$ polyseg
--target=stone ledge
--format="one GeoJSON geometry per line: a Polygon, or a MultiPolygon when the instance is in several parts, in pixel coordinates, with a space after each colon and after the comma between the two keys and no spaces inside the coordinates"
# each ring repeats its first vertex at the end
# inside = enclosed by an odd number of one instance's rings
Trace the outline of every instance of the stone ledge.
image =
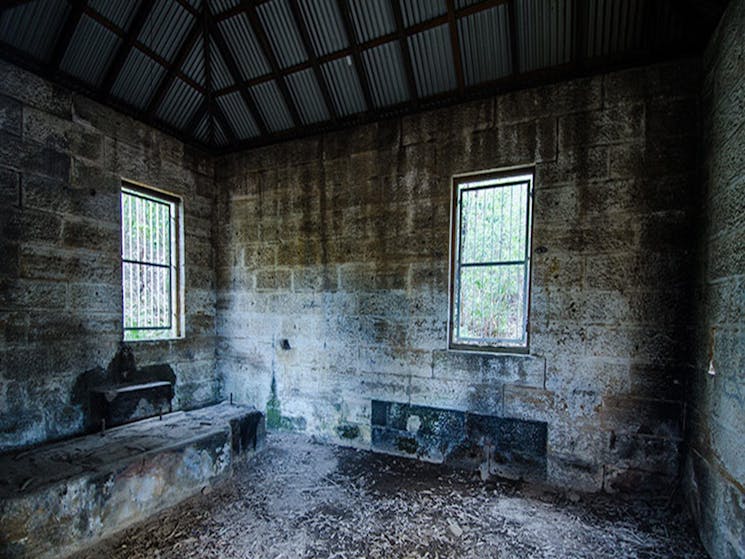
{"type": "Polygon", "coordinates": [[[263,447],[265,429],[264,416],[253,408],[222,404],[187,412],[178,412],[114,428],[103,434],[94,434],[0,456],[0,557],[62,557],[91,544],[151,515],[160,510],[174,505],[231,474],[232,464],[263,447]]]}

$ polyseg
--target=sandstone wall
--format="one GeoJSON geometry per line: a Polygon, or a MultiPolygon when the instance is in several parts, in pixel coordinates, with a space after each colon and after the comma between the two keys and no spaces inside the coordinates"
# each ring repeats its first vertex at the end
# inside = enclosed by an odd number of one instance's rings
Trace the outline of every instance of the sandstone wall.
{"type": "Polygon", "coordinates": [[[77,379],[84,371],[109,365],[122,338],[122,313],[119,191],[122,177],[176,193],[184,198],[186,261],[186,339],[167,342],[138,342],[132,344],[138,364],[169,363],[177,374],[175,408],[193,408],[216,400],[219,390],[215,369],[215,292],[212,232],[214,203],[212,161],[162,133],[2,61],[0,75],[0,450],[78,433],[83,424],[79,395],[74,394],[77,379]]]}
{"type": "Polygon", "coordinates": [[[686,61],[637,69],[530,90],[251,151],[218,159],[217,315],[218,367],[225,394],[268,410],[269,425],[305,430],[344,444],[370,446],[372,399],[548,423],[546,477],[551,483],[592,490],[638,490],[672,481],[677,475],[684,414],[683,394],[691,367],[690,334],[692,217],[695,204],[699,61],[686,61]],[[530,322],[531,344],[528,356],[488,355],[447,351],[448,255],[451,182],[452,175],[516,165],[536,165],[530,322]]]}

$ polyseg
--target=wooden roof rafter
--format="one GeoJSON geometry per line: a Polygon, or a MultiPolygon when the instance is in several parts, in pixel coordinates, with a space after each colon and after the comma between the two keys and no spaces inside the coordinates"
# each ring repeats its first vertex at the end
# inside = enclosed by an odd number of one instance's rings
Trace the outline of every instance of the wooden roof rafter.
{"type": "Polygon", "coordinates": [[[324,100],[324,104],[332,122],[335,122],[338,118],[338,113],[333,103],[330,92],[314,50],[310,38],[309,33],[299,9],[297,0],[289,0],[290,8],[306,52],[307,57],[314,74],[324,100]]]}
{"type": "Polygon", "coordinates": [[[347,41],[350,46],[349,53],[347,56],[351,56],[359,83],[361,88],[366,106],[366,110],[370,111],[374,109],[374,105],[368,80],[367,75],[362,62],[360,53],[361,51],[356,38],[347,1],[348,0],[337,0],[337,6],[342,18],[344,30],[347,37],[347,41]]]}
{"type": "Polygon", "coordinates": [[[416,84],[411,56],[408,44],[408,40],[404,24],[401,10],[399,0],[391,0],[391,6],[394,16],[399,46],[403,62],[409,96],[410,100],[415,104],[419,97],[416,84]]]}
{"type": "Polygon", "coordinates": [[[48,63],[51,72],[57,72],[75,32],[86,7],[87,0],[70,0],[71,8],[61,31],[55,43],[52,53],[52,57],[48,63]]]}
{"type": "Polygon", "coordinates": [[[122,43],[117,50],[105,74],[100,87],[100,93],[103,95],[108,95],[123,67],[133,47],[135,42],[152,10],[153,2],[144,1],[140,4],[124,37],[122,43]]]}
{"type": "Polygon", "coordinates": [[[302,125],[302,121],[294,101],[285,82],[284,74],[281,70],[271,44],[258,16],[254,4],[246,0],[242,0],[241,4],[249,20],[252,29],[258,41],[263,54],[268,62],[284,103],[290,114],[294,127],[298,127],[302,125]]]}
{"type": "MultiPolygon", "coordinates": [[[[206,11],[205,16],[209,33],[212,38],[214,46],[225,62],[232,79],[237,84],[242,83],[242,76],[239,68],[217,24],[211,15],[209,11],[206,11]]],[[[261,135],[268,135],[269,131],[247,87],[244,86],[239,88],[240,94],[247,106],[251,115],[259,130],[261,135]]]]}

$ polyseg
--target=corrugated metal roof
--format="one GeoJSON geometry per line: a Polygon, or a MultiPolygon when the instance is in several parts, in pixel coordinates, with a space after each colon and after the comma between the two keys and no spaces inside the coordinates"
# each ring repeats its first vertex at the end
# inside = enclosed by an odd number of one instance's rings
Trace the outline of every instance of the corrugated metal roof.
{"type": "Polygon", "coordinates": [[[183,129],[187,124],[200,104],[204,100],[204,96],[185,82],[178,78],[176,78],[163,99],[157,112],[157,117],[179,129],[183,129]]]}
{"type": "Polygon", "coordinates": [[[194,17],[185,9],[174,0],[157,0],[138,37],[139,41],[168,61],[172,61],[175,55],[192,26],[197,24],[194,17]]]}
{"type": "Polygon", "coordinates": [[[310,124],[326,120],[330,118],[320,87],[312,70],[308,69],[287,76],[286,81],[289,90],[293,100],[299,111],[304,124],[310,124]]]}
{"type": "Polygon", "coordinates": [[[301,63],[308,58],[289,6],[286,0],[270,0],[257,8],[257,12],[262,25],[268,37],[280,67],[285,68],[301,63]]]}
{"type": "Polygon", "coordinates": [[[393,32],[395,28],[395,20],[389,0],[349,0],[349,5],[356,36],[358,42],[365,42],[380,36],[393,32]]]}
{"type": "Polygon", "coordinates": [[[210,125],[212,118],[208,113],[205,113],[196,128],[194,134],[197,139],[205,144],[210,144],[210,125]]]}
{"type": "Polygon", "coordinates": [[[259,130],[254,119],[240,93],[235,92],[229,94],[217,97],[216,100],[223,113],[235,132],[239,139],[249,139],[259,136],[259,130]]]}
{"type": "Polygon", "coordinates": [[[269,73],[270,68],[264,56],[246,15],[242,13],[236,16],[229,18],[219,24],[219,28],[223,35],[240,69],[245,80],[251,79],[269,73]]]}
{"type": "MultiPolygon", "coordinates": [[[[655,3],[654,7],[656,11],[656,20],[659,24],[653,38],[654,46],[665,49],[668,49],[681,42],[686,41],[686,27],[679,12],[675,9],[677,0],[662,0],[655,3]]],[[[630,23],[635,21],[634,15],[629,15],[630,23]]],[[[634,23],[637,28],[641,27],[642,23],[634,23]]],[[[639,43],[632,43],[635,45],[639,43]]]]}
{"type": "Polygon", "coordinates": [[[86,15],[82,15],[78,25],[73,35],[60,65],[61,70],[87,83],[95,86],[99,85],[115,51],[121,41],[115,34],[97,23],[86,15]]]}
{"type": "Polygon", "coordinates": [[[376,107],[381,107],[393,105],[409,100],[408,89],[400,43],[396,42],[387,43],[375,48],[364,51],[363,56],[366,71],[370,78],[371,93],[376,107]]]}
{"type": "MultiPolygon", "coordinates": [[[[588,15],[587,46],[586,54],[590,57],[605,56],[642,47],[642,41],[644,6],[644,0],[590,0],[587,4],[588,15]]],[[[655,6],[660,6],[664,2],[655,2],[655,6]]],[[[654,35],[659,36],[659,29],[654,35]]]]}
{"type": "Polygon", "coordinates": [[[55,0],[38,0],[7,9],[0,14],[0,40],[31,55],[35,59],[41,61],[47,61],[51,56],[56,40],[70,9],[69,3],[55,0]]]}
{"type": "Polygon", "coordinates": [[[335,0],[307,0],[299,3],[300,10],[303,16],[305,26],[308,31],[314,51],[317,56],[322,56],[345,48],[348,44],[344,31],[342,18],[335,0]]]}
{"type": "Polygon", "coordinates": [[[511,73],[512,69],[508,8],[505,4],[485,11],[476,13],[458,20],[458,35],[463,64],[464,78],[467,86],[498,79],[511,73]]]}
{"type": "Polygon", "coordinates": [[[321,66],[323,75],[329,88],[337,113],[342,116],[363,112],[366,108],[364,98],[357,74],[351,58],[347,56],[327,63],[321,66]]]}
{"type": "Polygon", "coordinates": [[[213,123],[215,135],[215,143],[219,146],[226,146],[229,142],[228,138],[225,132],[217,119],[213,119],[213,123]]]}
{"type": "Polygon", "coordinates": [[[275,81],[268,81],[249,88],[249,92],[252,96],[262,117],[270,132],[277,132],[291,128],[293,125],[292,119],[275,81]]]}
{"type": "Polygon", "coordinates": [[[121,29],[127,29],[142,0],[89,0],[88,5],[95,11],[113,23],[121,29]]]}
{"type": "Polygon", "coordinates": [[[210,68],[211,72],[211,78],[212,84],[215,89],[221,89],[232,86],[235,83],[225,61],[224,60],[218,49],[213,47],[209,49],[210,51],[210,58],[211,64],[210,68]]]}
{"type": "Polygon", "coordinates": [[[478,3],[482,1],[483,0],[456,0],[455,5],[456,9],[461,9],[478,3]]]}
{"type": "Polygon", "coordinates": [[[240,5],[240,0],[209,0],[209,4],[210,11],[214,14],[219,14],[240,5]]]}
{"type": "Polygon", "coordinates": [[[435,94],[454,89],[456,85],[456,79],[448,25],[445,24],[411,36],[408,40],[416,82],[419,97],[427,97],[435,94]]]}
{"type": "Polygon", "coordinates": [[[140,109],[144,109],[166,70],[160,65],[137,49],[132,49],[129,54],[119,74],[116,79],[111,91],[113,95],[128,104],[140,109]]]}
{"type": "Polygon", "coordinates": [[[518,30],[518,40],[520,64],[520,70],[524,72],[544,68],[548,66],[564,64],[570,61],[572,54],[572,25],[573,17],[572,0],[516,0],[516,15],[518,30]]]}
{"type": "Polygon", "coordinates": [[[445,0],[399,0],[405,26],[411,26],[424,21],[437,17],[446,13],[447,7],[445,0]]]}
{"type": "Polygon", "coordinates": [[[205,80],[204,49],[204,41],[202,36],[200,35],[195,42],[183,63],[181,69],[184,74],[203,87],[206,86],[205,80]]]}
{"type": "MultiPolygon", "coordinates": [[[[411,94],[407,72],[410,57],[418,97],[454,100],[477,94],[475,90],[457,91],[449,22],[429,30],[423,23],[446,15],[451,0],[267,0],[254,4],[252,0],[147,0],[87,0],[86,10],[75,23],[63,52],[51,53],[76,1],[68,0],[27,0],[0,10],[0,56],[64,85],[63,75],[78,78],[77,86],[97,98],[108,99],[115,108],[127,102],[145,122],[181,127],[196,121],[193,112],[209,89],[228,115],[217,135],[219,142],[233,142],[232,121],[242,138],[270,142],[290,134],[261,137],[257,125],[260,115],[271,132],[328,121],[335,114],[346,124],[360,119],[345,117],[369,110],[368,119],[378,118],[377,109],[405,103],[411,94]],[[125,49],[127,55],[109,91],[102,91],[102,82],[125,34],[144,5],[149,13],[134,45],[125,49]],[[170,82],[156,116],[145,111],[167,70],[177,81],[170,82]],[[322,78],[308,65],[290,75],[288,69],[311,58],[308,47],[318,56],[345,55],[321,65],[322,78]],[[227,50],[221,55],[216,38],[207,28],[205,1],[214,15],[227,50]],[[192,31],[195,42],[179,68],[170,68],[166,60],[173,61],[192,31]],[[402,54],[394,17],[399,9],[405,29],[419,32],[406,40],[402,54]],[[361,67],[348,45],[375,42],[360,53],[361,67]],[[205,62],[204,33],[210,33],[211,66],[205,62]],[[236,82],[257,84],[249,93],[237,92],[236,82]],[[283,77],[270,76],[275,55],[283,77]],[[371,107],[367,103],[360,84],[369,82],[371,107]],[[281,78],[286,80],[290,98],[280,95],[281,78]],[[329,111],[324,95],[328,86],[334,109],[329,111]],[[59,59],[59,75],[45,63],[59,59]],[[352,29],[348,38],[345,24],[347,10],[352,29]],[[234,60],[237,67],[232,75],[226,62],[234,60]],[[257,39],[266,33],[268,44],[263,46],[257,39]],[[291,120],[297,106],[300,123],[291,120]],[[264,29],[258,36],[252,22],[264,29]],[[206,68],[211,68],[211,81],[206,79],[206,68]],[[228,96],[216,95],[222,91],[234,91],[228,96]],[[247,16],[256,8],[257,19],[247,16]],[[307,30],[310,47],[303,39],[307,30]],[[295,2],[301,13],[296,19],[295,2]]],[[[593,61],[586,68],[604,72],[617,63],[637,63],[691,52],[691,46],[702,50],[722,13],[721,2],[709,2],[710,11],[701,10],[701,32],[686,34],[690,12],[681,0],[583,0],[583,14],[575,13],[580,0],[515,0],[499,2],[484,0],[453,0],[457,10],[467,8],[470,15],[456,22],[465,83],[470,89],[501,78],[518,88],[523,82],[512,78],[512,61],[517,54],[519,73],[553,67],[556,77],[573,75],[568,69],[578,47],[581,59],[593,61]],[[575,45],[574,22],[583,22],[584,45],[575,45]],[[514,3],[518,35],[511,38],[510,9],[514,3]],[[519,52],[510,52],[515,42],[519,52]]],[[[214,142],[212,116],[202,119],[195,128],[177,135],[187,140],[214,142]]],[[[406,104],[407,112],[430,104],[406,104]]],[[[549,80],[536,72],[536,81],[549,80]]]]}

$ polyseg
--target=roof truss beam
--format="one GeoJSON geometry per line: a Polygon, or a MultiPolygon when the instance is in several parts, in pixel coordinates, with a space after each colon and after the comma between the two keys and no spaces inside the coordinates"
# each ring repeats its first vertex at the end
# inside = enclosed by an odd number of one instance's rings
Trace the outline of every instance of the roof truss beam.
{"type": "MultiPolygon", "coordinates": [[[[240,84],[242,80],[241,72],[215,21],[207,10],[205,17],[210,36],[215,47],[224,60],[233,79],[236,84],[240,84]]],[[[268,129],[256,105],[247,88],[244,86],[239,88],[240,93],[260,131],[261,135],[268,135],[268,129]]]]}
{"type": "Polygon", "coordinates": [[[342,18],[344,28],[350,47],[350,51],[348,55],[352,57],[365,102],[367,111],[373,110],[374,106],[366,72],[361,58],[359,45],[356,40],[348,4],[346,0],[337,0],[337,5],[342,18]]]}
{"type": "MultiPolygon", "coordinates": [[[[413,35],[449,23],[448,15],[444,14],[408,27],[404,29],[403,34],[406,39],[413,35]]],[[[471,5],[456,11],[456,18],[465,17],[506,3],[509,0],[487,0],[481,3],[471,5]]],[[[356,50],[359,52],[373,48],[399,39],[399,32],[395,31],[356,45],[356,50]]],[[[273,74],[268,74],[245,81],[234,86],[216,92],[217,96],[234,92],[243,87],[250,87],[273,79],[273,74]]],[[[317,57],[316,61],[320,65],[343,58],[353,57],[355,48],[350,47],[322,56],[317,57]]],[[[304,62],[285,69],[284,73],[289,74],[312,68],[311,62],[304,62]]],[[[337,0],[341,3],[346,0],[337,0]]]]}
{"type": "Polygon", "coordinates": [[[281,95],[286,106],[290,113],[294,127],[298,127],[302,125],[302,121],[285,81],[277,59],[274,53],[268,37],[260,21],[254,5],[246,0],[242,0],[241,5],[242,5],[249,20],[252,28],[259,42],[260,47],[265,57],[269,63],[274,79],[277,83],[281,95]]]}
{"type": "Polygon", "coordinates": [[[447,0],[447,14],[451,46],[457,81],[457,85],[459,94],[463,95],[465,88],[465,84],[460,45],[459,40],[456,14],[454,0],[447,0]]]}
{"type": "Polygon", "coordinates": [[[117,50],[102,82],[100,90],[103,95],[108,95],[116,79],[120,73],[130,52],[133,47],[138,36],[151,12],[154,2],[143,1],[138,8],[122,43],[117,50]]]}
{"type": "Polygon", "coordinates": [[[57,71],[62,60],[68,48],[86,6],[87,0],[71,0],[71,9],[53,49],[51,58],[48,64],[51,71],[57,71]]]}
{"type": "MultiPolygon", "coordinates": [[[[157,111],[170,87],[176,78],[179,70],[188,55],[191,51],[200,35],[200,22],[196,19],[178,51],[174,60],[169,66],[166,74],[161,80],[146,110],[147,116],[152,117],[157,111]]],[[[205,90],[210,93],[209,82],[205,90]]]]}
{"type": "Polygon", "coordinates": [[[399,0],[391,0],[390,4],[393,12],[396,25],[396,33],[398,37],[399,48],[402,56],[410,99],[414,101],[418,100],[418,94],[414,74],[413,66],[410,53],[408,46],[408,41],[406,33],[401,10],[399,0]]]}
{"type": "MultiPolygon", "coordinates": [[[[113,23],[87,6],[84,10],[85,15],[89,17],[107,29],[121,38],[126,38],[127,32],[121,29],[113,23]]],[[[135,41],[132,46],[154,61],[167,68],[171,67],[168,62],[146,46],[138,41],[135,41]]],[[[175,76],[187,83],[199,92],[204,94],[206,90],[200,85],[184,74],[180,69],[175,69],[175,76]]]]}
{"type": "Polygon", "coordinates": [[[332,121],[337,121],[338,114],[332,100],[328,86],[324,78],[310,39],[309,33],[299,9],[297,0],[289,0],[290,7],[292,12],[293,18],[298,29],[312,69],[321,91],[327,111],[330,116],[332,121]]]}

